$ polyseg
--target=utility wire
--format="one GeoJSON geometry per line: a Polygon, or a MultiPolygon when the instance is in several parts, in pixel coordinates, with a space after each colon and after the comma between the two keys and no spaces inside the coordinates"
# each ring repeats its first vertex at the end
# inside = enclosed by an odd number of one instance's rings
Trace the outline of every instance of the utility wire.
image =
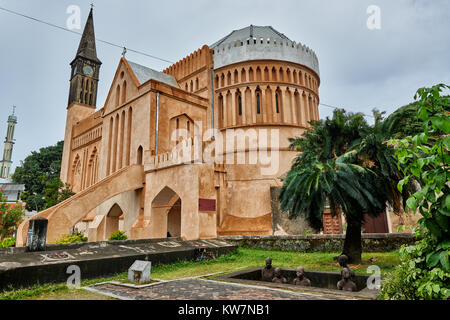
{"type": "MultiPolygon", "coordinates": [[[[28,19],[32,20],[36,22],[44,24],[48,26],[56,28],[72,33],[82,36],[82,33],[72,30],[66,28],[58,25],[41,20],[12,10],[6,8],[0,7],[0,10],[28,19]]],[[[158,60],[172,64],[174,64],[174,62],[140,51],[128,48],[126,48],[126,50],[158,60]]],[[[96,40],[105,44],[119,48],[121,48],[122,49],[126,47],[111,42],[96,38],[96,40]]]]}
{"type": "MultiPolygon", "coordinates": [[[[36,22],[40,23],[65,31],[76,34],[81,36],[82,33],[60,26],[26,15],[6,8],[0,7],[0,10],[19,16],[32,20],[36,22]]],[[[143,52],[125,47],[111,42],[96,38],[96,40],[105,44],[122,49],[126,49],[126,51],[129,51],[158,60],[172,64],[174,64],[174,62],[143,52]]],[[[340,109],[337,107],[326,104],[320,103],[319,105],[330,108],[335,109],[340,109]]],[[[368,117],[375,118],[371,115],[363,114],[368,117]]]]}
{"type": "MultiPolygon", "coordinates": [[[[343,109],[338,107],[332,106],[327,104],[319,103],[319,105],[333,109],[343,109]]],[[[359,112],[365,116],[372,118],[374,118],[374,116],[373,115],[369,115],[361,112],[359,112]]]]}

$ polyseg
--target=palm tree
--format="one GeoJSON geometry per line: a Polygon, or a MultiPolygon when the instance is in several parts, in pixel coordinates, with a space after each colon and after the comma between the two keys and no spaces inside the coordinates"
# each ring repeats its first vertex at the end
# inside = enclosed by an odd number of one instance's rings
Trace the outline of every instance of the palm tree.
{"type": "Polygon", "coordinates": [[[386,206],[390,205],[396,210],[400,209],[399,201],[402,197],[395,185],[402,178],[396,164],[393,152],[384,142],[389,136],[389,124],[384,122],[381,113],[374,111],[375,125],[369,127],[362,114],[347,113],[343,110],[336,110],[331,119],[312,122],[313,128],[305,133],[301,138],[291,139],[291,147],[301,152],[294,161],[291,169],[283,179],[283,185],[280,195],[280,201],[282,209],[290,212],[290,219],[302,214],[313,228],[320,230],[323,226],[322,218],[325,207],[329,206],[332,215],[343,214],[347,222],[347,228],[343,251],[349,258],[350,262],[357,263],[361,261],[362,248],[361,243],[361,229],[365,214],[375,217],[386,210],[386,206]]]}

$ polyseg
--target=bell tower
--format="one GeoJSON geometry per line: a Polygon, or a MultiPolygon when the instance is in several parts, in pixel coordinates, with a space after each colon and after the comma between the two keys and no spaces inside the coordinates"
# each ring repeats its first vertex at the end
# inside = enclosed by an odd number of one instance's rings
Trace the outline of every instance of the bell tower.
{"type": "Polygon", "coordinates": [[[95,112],[96,106],[99,76],[101,62],[97,56],[94,29],[93,10],[91,7],[78,48],[75,58],[70,64],[71,68],[70,85],[65,132],[63,153],[62,157],[60,177],[62,182],[66,184],[69,169],[70,153],[72,149],[72,129],[74,124],[90,116],[95,112]]]}
{"type": "Polygon", "coordinates": [[[95,38],[93,16],[93,9],[91,8],[79,45],[75,59],[70,63],[71,67],[70,86],[68,105],[70,105],[75,102],[78,103],[92,106],[96,106],[98,84],[100,67],[102,63],[97,56],[95,38]]]}

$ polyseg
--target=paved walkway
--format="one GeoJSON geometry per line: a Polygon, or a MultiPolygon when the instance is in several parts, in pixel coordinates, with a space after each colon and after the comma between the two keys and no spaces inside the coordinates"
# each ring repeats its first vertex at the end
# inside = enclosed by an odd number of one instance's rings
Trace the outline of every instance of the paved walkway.
{"type": "Polygon", "coordinates": [[[241,284],[235,284],[196,278],[183,279],[159,283],[151,286],[140,288],[134,288],[111,283],[106,283],[94,285],[86,288],[88,290],[124,300],[330,300],[343,299],[339,297],[327,297],[319,295],[300,293],[285,290],[268,288],[241,284]]]}

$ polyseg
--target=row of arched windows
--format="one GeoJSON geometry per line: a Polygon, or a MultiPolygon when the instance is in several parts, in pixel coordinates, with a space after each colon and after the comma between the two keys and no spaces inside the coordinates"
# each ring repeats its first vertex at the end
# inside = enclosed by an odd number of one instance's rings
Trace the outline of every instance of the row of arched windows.
{"type": "Polygon", "coordinates": [[[94,81],[95,80],[86,78],[86,81],[84,77],[81,80],[81,87],[79,99],[79,103],[87,104],[89,105],[93,105],[94,101],[93,102],[94,96],[93,98],[94,90],[94,81]]]}
{"type": "Polygon", "coordinates": [[[267,65],[263,70],[259,65],[255,70],[251,67],[247,68],[236,69],[232,72],[231,70],[226,73],[217,74],[215,78],[215,87],[216,89],[241,83],[250,82],[270,81],[291,83],[307,87],[313,90],[318,90],[318,82],[309,74],[303,71],[294,69],[292,72],[290,68],[285,69],[282,67],[279,68],[274,66],[270,69],[267,65]]]}
{"type": "Polygon", "coordinates": [[[76,155],[72,165],[72,172],[70,184],[73,192],[77,193],[95,184],[98,180],[99,155],[96,147],[95,146],[91,152],[89,152],[89,148],[84,149],[82,157],[78,152],[76,155]]]}
{"type": "Polygon", "coordinates": [[[255,123],[290,123],[305,126],[311,120],[318,119],[317,100],[312,96],[296,89],[275,87],[268,86],[262,89],[258,86],[252,90],[248,87],[243,90],[237,89],[229,90],[218,95],[219,127],[223,128],[236,125],[255,123]],[[235,100],[233,101],[233,95],[235,100]]]}
{"type": "Polygon", "coordinates": [[[132,108],[130,107],[127,111],[123,110],[110,117],[109,122],[108,147],[107,169],[106,173],[109,175],[124,167],[130,165],[130,152],[131,138],[132,116],[132,108]]]}
{"type": "Polygon", "coordinates": [[[194,80],[196,81],[192,80],[190,82],[186,82],[185,85],[185,91],[194,92],[198,91],[199,89],[199,81],[198,77],[194,80]]]}
{"type": "Polygon", "coordinates": [[[122,84],[122,88],[119,83],[116,88],[116,107],[118,107],[120,105],[125,103],[127,98],[127,83],[125,79],[122,84]]]}

